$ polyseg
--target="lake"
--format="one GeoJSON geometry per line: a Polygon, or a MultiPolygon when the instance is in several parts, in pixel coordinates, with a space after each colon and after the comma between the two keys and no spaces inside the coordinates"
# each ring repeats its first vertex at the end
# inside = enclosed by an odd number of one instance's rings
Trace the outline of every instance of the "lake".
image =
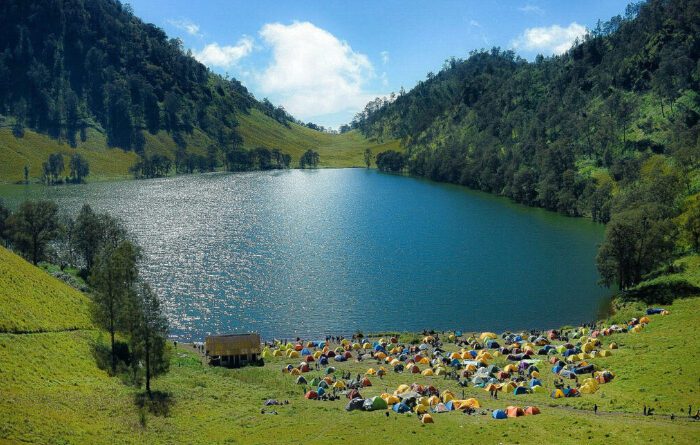
{"type": "Polygon", "coordinates": [[[174,336],[183,340],[199,340],[210,333],[258,330],[265,338],[315,337],[362,332],[459,329],[470,331],[556,327],[593,320],[608,292],[596,284],[595,253],[603,235],[604,227],[585,219],[568,218],[539,209],[526,208],[501,198],[455,186],[361,169],[325,169],[197,175],[142,181],[100,182],[77,186],[40,187],[2,186],[0,193],[13,207],[22,199],[53,198],[66,211],[75,215],[84,202],[123,219],[147,254],[141,272],[163,298],[174,336]]]}

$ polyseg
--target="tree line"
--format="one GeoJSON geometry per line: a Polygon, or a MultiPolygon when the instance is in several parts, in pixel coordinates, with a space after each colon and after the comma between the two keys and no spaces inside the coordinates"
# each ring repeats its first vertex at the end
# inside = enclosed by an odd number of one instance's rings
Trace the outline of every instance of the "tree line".
{"type": "Polygon", "coordinates": [[[167,345],[168,323],[158,296],[140,276],[138,267],[143,259],[142,251],[120,220],[109,215],[95,212],[88,204],[84,205],[75,217],[59,216],[58,206],[52,201],[24,201],[14,213],[0,202],[0,241],[36,265],[44,261],[59,264],[62,270],[69,266],[79,268],[79,274],[90,287],[90,295],[94,304],[94,318],[97,324],[108,332],[110,339],[109,362],[107,366],[112,374],[125,373],[131,376],[133,383],[138,384],[144,379],[146,391],[150,396],[152,378],[167,371],[169,362],[167,345]],[[117,333],[127,340],[125,344],[116,339],[117,333]]]}
{"type": "MultiPolygon", "coordinates": [[[[75,153],[71,154],[68,162],[69,170],[69,175],[63,178],[63,174],[65,170],[65,165],[64,158],[62,153],[54,153],[49,155],[48,159],[42,163],[42,182],[48,185],[53,185],[67,183],[79,184],[84,182],[90,171],[87,159],[79,153],[75,153]]],[[[28,167],[25,166],[25,182],[28,182],[28,167]]]]}
{"type": "Polygon", "coordinates": [[[628,5],[625,14],[600,23],[562,56],[536,57],[532,63],[499,48],[471,52],[466,59],[448,59],[438,73],[430,73],[411,90],[371,101],[350,125],[375,141],[398,138],[406,149],[403,166],[397,154],[385,153],[377,167],[389,171],[406,170],[410,173],[510,197],[514,201],[608,224],[605,241],[601,246],[597,262],[604,283],[630,290],[646,275],[688,251],[698,250],[693,233],[700,181],[698,177],[700,120],[700,51],[694,41],[700,17],[700,2],[676,0],[654,0],[628,5]]]}

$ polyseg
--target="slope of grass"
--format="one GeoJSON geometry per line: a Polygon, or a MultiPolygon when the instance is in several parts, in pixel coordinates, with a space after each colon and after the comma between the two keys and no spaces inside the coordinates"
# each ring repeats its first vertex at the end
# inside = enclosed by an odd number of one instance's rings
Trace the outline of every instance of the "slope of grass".
{"type": "MultiPolygon", "coordinates": [[[[43,164],[50,154],[58,152],[64,154],[67,171],[63,174],[68,175],[68,156],[78,152],[87,158],[91,171],[88,181],[130,178],[129,169],[138,158],[134,152],[107,147],[106,135],[90,127],[85,142],[78,141],[77,149],[71,148],[68,144],[27,129],[23,138],[15,138],[9,127],[5,126],[0,129],[0,182],[12,183],[24,180],[24,165],[30,167],[29,175],[32,182],[40,181],[43,164]]],[[[323,133],[295,124],[285,127],[254,108],[249,114],[239,114],[240,125],[239,130],[244,139],[244,147],[249,149],[259,147],[278,148],[291,155],[294,168],[304,151],[311,148],[320,152],[320,167],[349,167],[364,166],[363,152],[369,146],[374,154],[387,149],[401,150],[397,140],[379,144],[371,142],[355,131],[339,135],[323,133]]],[[[175,144],[171,136],[164,130],[154,135],[147,132],[143,133],[146,141],[145,150],[147,154],[157,153],[174,159],[175,144]]],[[[204,133],[196,128],[192,134],[184,134],[188,152],[204,155],[207,147],[214,142],[204,133]]]]}
{"type": "Polygon", "coordinates": [[[18,256],[0,246],[0,332],[34,332],[89,328],[92,326],[89,313],[88,300],[86,296],[28,263],[18,256]]]}
{"type": "MultiPolygon", "coordinates": [[[[272,358],[264,366],[232,370],[206,367],[185,345],[173,351],[170,373],[154,381],[154,389],[169,393],[173,401],[166,416],[145,415],[133,404],[138,390],[123,384],[96,367],[92,352],[94,343],[106,341],[104,334],[93,330],[31,334],[0,334],[0,441],[42,443],[360,443],[410,440],[417,443],[622,443],[697,443],[700,438],[700,424],[681,417],[674,420],[661,416],[641,417],[641,404],[655,407],[657,414],[682,414],[690,403],[697,404],[699,343],[694,327],[700,313],[700,297],[675,301],[668,316],[654,316],[650,325],[637,334],[620,334],[602,339],[605,345],[614,340],[621,346],[611,357],[595,359],[595,363],[614,371],[618,376],[594,394],[575,399],[552,399],[542,394],[521,395],[501,394],[498,401],[490,400],[485,390],[468,386],[463,397],[476,397],[488,410],[513,404],[541,406],[542,415],[501,421],[492,420],[489,414],[469,416],[456,412],[434,415],[435,424],[422,426],[415,416],[380,412],[345,412],[346,399],[325,403],[302,398],[303,387],[294,384],[294,377],[280,371],[286,363],[298,364],[298,359],[272,358]],[[263,402],[270,398],[289,400],[291,404],[272,408],[278,415],[262,414],[263,402]],[[589,409],[595,402],[600,408],[598,415],[577,408],[589,409]]],[[[382,380],[372,376],[373,387],[362,389],[365,398],[394,390],[399,384],[417,382],[451,390],[461,399],[462,387],[440,377],[390,373],[382,380]]],[[[379,366],[375,360],[334,364],[339,371],[349,371],[354,375],[379,366]]],[[[13,257],[13,267],[0,276],[40,275],[45,273],[13,257]]],[[[539,366],[546,387],[551,390],[553,382],[549,364],[539,366]]],[[[48,318],[62,301],[46,300],[48,318]]],[[[19,300],[16,305],[27,310],[36,304],[28,298],[19,300]]],[[[88,305],[88,299],[82,299],[72,307],[88,305]]],[[[305,376],[309,379],[323,372],[313,371],[305,376]]],[[[631,315],[641,308],[625,307],[631,315]]],[[[0,322],[15,315],[2,313],[0,322]]],[[[43,280],[59,283],[48,275],[43,280]]],[[[501,357],[495,363],[505,364],[501,357]]]]}

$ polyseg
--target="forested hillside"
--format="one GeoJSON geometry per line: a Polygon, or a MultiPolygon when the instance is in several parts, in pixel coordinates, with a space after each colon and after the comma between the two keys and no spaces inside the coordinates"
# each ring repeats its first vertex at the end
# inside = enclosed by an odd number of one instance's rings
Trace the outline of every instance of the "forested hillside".
{"type": "MultiPolygon", "coordinates": [[[[32,163],[30,175],[36,177],[48,152],[61,151],[65,155],[75,148],[91,156],[95,150],[103,152],[95,161],[100,163],[108,146],[143,156],[166,156],[178,171],[209,170],[222,166],[232,169],[232,164],[261,168],[254,151],[262,140],[267,150],[277,149],[298,159],[303,149],[337,146],[355,151],[341,154],[361,165],[362,150],[369,145],[359,134],[329,143],[327,134],[310,129],[267,100],[257,101],[240,82],[213,74],[183,49],[181,41],[170,38],[157,26],[144,23],[132,13],[130,7],[115,0],[7,0],[0,3],[0,127],[6,127],[0,136],[0,158],[12,172],[2,172],[4,180],[22,177],[23,163],[32,163]],[[38,149],[21,140],[28,132],[35,142],[41,139],[35,133],[48,136],[51,140],[41,140],[38,149]],[[244,119],[248,128],[238,123],[244,119]],[[9,139],[10,130],[16,140],[9,139]],[[287,139],[295,142],[287,147],[287,139]]],[[[123,176],[135,161],[136,156],[115,152],[112,156],[123,176]]],[[[114,177],[114,168],[95,172],[114,177]]]]}
{"type": "Polygon", "coordinates": [[[700,79],[700,3],[696,0],[654,0],[628,6],[625,15],[600,24],[565,54],[529,62],[506,50],[474,51],[465,59],[449,59],[437,74],[431,73],[411,91],[369,103],[351,126],[376,139],[400,138],[407,151],[404,163],[410,173],[504,195],[527,205],[538,206],[575,216],[585,215],[604,223],[618,216],[616,225],[608,228],[609,232],[621,225],[632,243],[636,235],[643,253],[619,250],[612,264],[603,259],[601,266],[605,281],[619,281],[623,289],[638,283],[641,275],[669,259],[671,251],[697,245],[691,215],[697,214],[700,102],[698,91],[700,79]]]}

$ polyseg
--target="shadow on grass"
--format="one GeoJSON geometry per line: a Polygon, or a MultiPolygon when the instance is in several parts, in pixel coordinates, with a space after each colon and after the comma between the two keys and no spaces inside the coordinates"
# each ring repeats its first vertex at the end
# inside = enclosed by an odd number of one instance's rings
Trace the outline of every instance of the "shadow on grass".
{"type": "Polygon", "coordinates": [[[174,399],[171,393],[160,391],[152,391],[150,395],[146,391],[135,394],[135,403],[137,407],[142,410],[146,410],[156,416],[166,417],[169,416],[171,407],[174,405],[174,399]]]}

